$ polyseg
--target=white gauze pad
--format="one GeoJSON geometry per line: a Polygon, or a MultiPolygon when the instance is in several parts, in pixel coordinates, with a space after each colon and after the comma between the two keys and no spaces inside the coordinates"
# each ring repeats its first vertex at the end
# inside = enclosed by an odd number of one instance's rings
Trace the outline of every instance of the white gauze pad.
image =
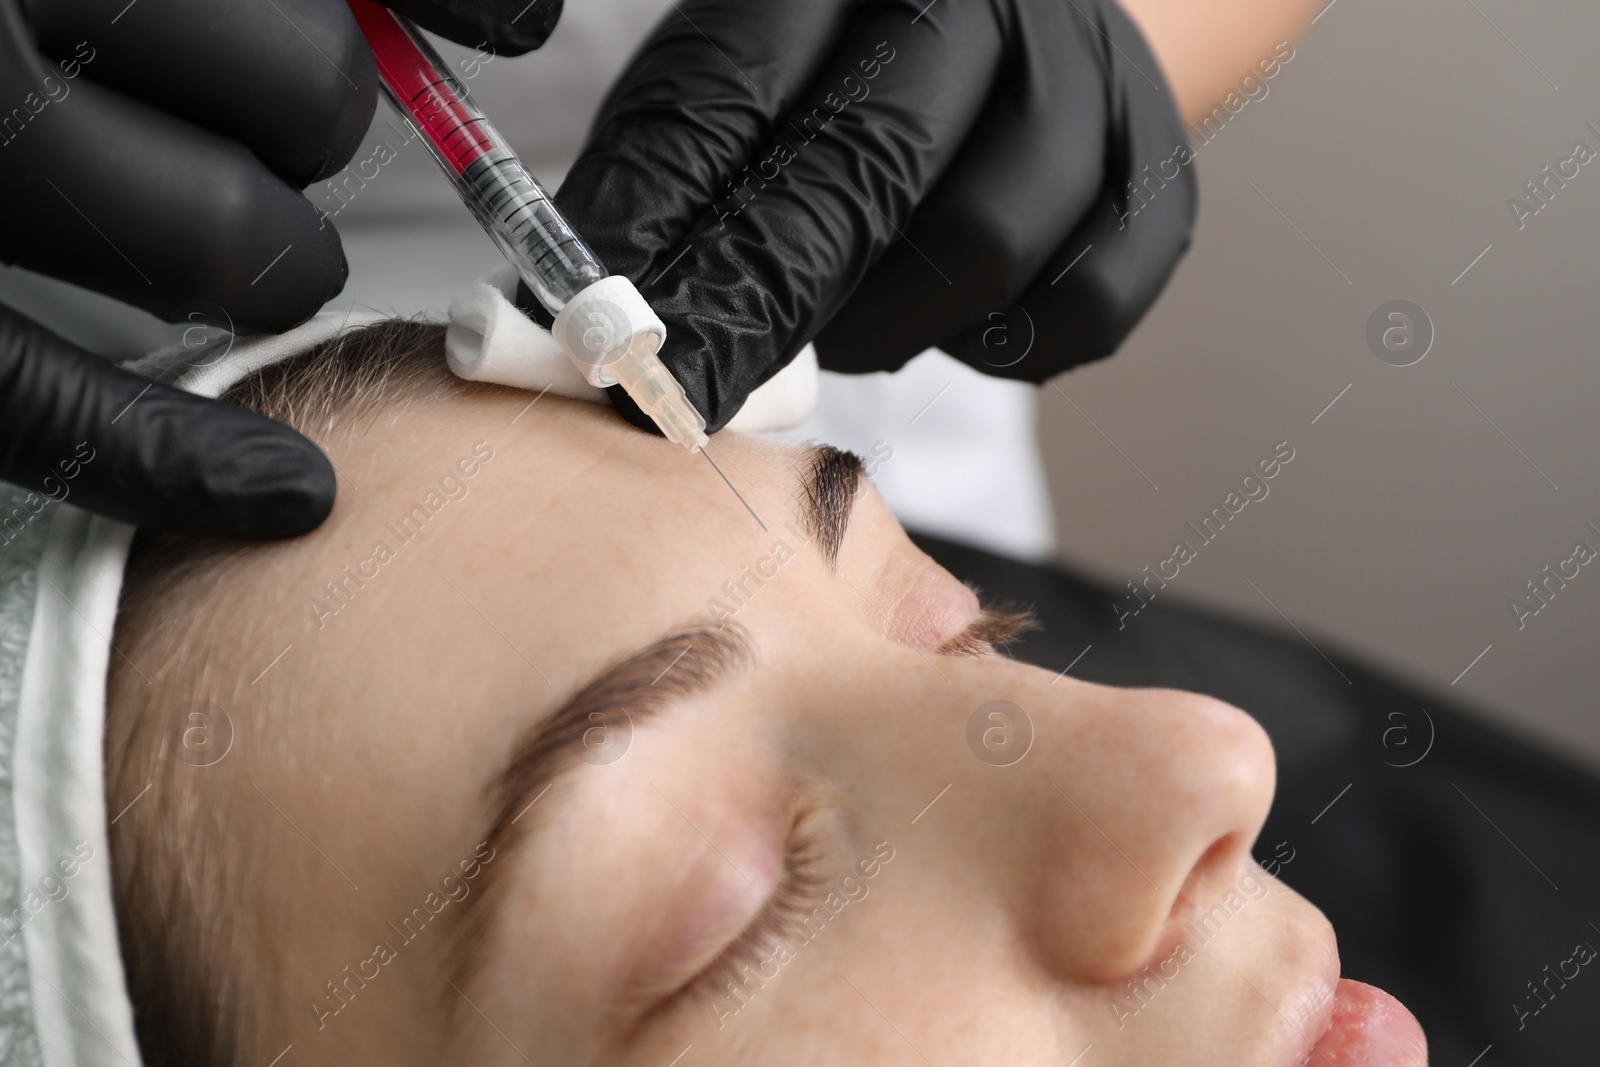
{"type": "MultiPolygon", "coordinates": [[[[450,370],[460,378],[536,391],[548,390],[556,395],[608,404],[605,391],[588,383],[553,335],[528,317],[512,303],[519,278],[508,263],[477,280],[450,303],[445,345],[450,370]]],[[[752,433],[791,429],[805,420],[817,406],[819,371],[814,347],[808,344],[789,365],[754,391],[726,428],[752,433]]]]}

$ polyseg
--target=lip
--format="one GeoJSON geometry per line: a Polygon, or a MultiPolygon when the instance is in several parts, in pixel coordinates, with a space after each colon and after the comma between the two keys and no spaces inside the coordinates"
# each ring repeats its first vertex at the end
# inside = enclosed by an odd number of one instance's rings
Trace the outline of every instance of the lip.
{"type": "Polygon", "coordinates": [[[1276,1008],[1299,1039],[1280,1063],[1282,1067],[1427,1067],[1427,1040],[1418,1021],[1402,1003],[1378,987],[1339,976],[1339,945],[1331,927],[1322,937],[1324,965],[1300,989],[1276,1008]]]}
{"type": "Polygon", "coordinates": [[[1330,929],[1325,940],[1326,958],[1331,964],[1314,977],[1295,998],[1296,1005],[1279,1008],[1298,1038],[1289,1055],[1280,1061],[1281,1067],[1427,1067],[1427,1047],[1424,1032],[1414,1016],[1394,996],[1372,985],[1340,977],[1337,943],[1330,929]]]}
{"type": "Polygon", "coordinates": [[[1377,987],[1347,979],[1340,979],[1337,985],[1330,1024],[1313,1048],[1314,1062],[1323,1067],[1425,1067],[1427,1060],[1426,1038],[1418,1021],[1396,998],[1377,987]]]}

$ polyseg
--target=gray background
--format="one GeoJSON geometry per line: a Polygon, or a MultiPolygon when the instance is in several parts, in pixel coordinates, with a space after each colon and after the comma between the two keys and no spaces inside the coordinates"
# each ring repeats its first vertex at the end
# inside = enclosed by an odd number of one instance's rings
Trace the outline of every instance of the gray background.
{"type": "Polygon", "coordinates": [[[1600,68],[1600,7],[1568,0],[1340,0],[1324,11],[1264,100],[1248,104],[1198,156],[1202,208],[1194,246],[1154,313],[1115,359],[1065,375],[1041,392],[1041,436],[1051,480],[1063,559],[1120,582],[1168,555],[1186,520],[1198,520],[1257,458],[1285,439],[1298,450],[1263,502],[1252,504],[1167,589],[1274,623],[1285,615],[1321,646],[1352,649],[1504,717],[1600,766],[1600,561],[1587,567],[1520,631],[1507,601],[1546,565],[1568,558],[1580,537],[1600,550],[1600,503],[1596,278],[1600,276],[1600,160],[1585,166],[1521,232],[1506,201],[1582,140],[1600,152],[1600,68]],[[1400,370],[1377,360],[1364,339],[1369,314],[1396,297],[1419,303],[1437,328],[1433,348],[1420,363],[1400,370]]]}
{"type": "MultiPolygon", "coordinates": [[[[1116,358],[1062,376],[1040,392],[1040,437],[1049,470],[1063,561],[1120,583],[1170,555],[1172,546],[1275,442],[1290,441],[1297,457],[1161,595],[1201,600],[1278,625],[1288,618],[1322,648],[1354,650],[1600,764],[1600,561],[1588,567],[1520,632],[1507,601],[1581,538],[1600,549],[1600,477],[1595,470],[1600,363],[1595,351],[1600,161],[1586,167],[1520,232],[1506,201],[1583,139],[1600,151],[1600,65],[1600,8],[1572,0],[1338,0],[1324,11],[1283,72],[1198,152],[1202,212],[1194,245],[1156,310],[1116,358]],[[1364,338],[1370,314],[1390,299],[1414,300],[1430,315],[1438,337],[1421,363],[1398,369],[1377,360],[1364,338]]],[[[451,295],[499,259],[414,143],[338,212],[353,276],[336,305],[440,313],[451,295]]],[[[625,33],[574,0],[549,47],[529,59],[492,61],[469,85],[552,189],[578,146],[605,82],[666,2],[626,0],[625,33]]],[[[17,271],[0,271],[0,294],[105,351],[142,349],[163,330],[150,319],[103,303],[63,315],[54,287],[17,271]]],[[[381,119],[369,141],[392,135],[381,119]]]]}

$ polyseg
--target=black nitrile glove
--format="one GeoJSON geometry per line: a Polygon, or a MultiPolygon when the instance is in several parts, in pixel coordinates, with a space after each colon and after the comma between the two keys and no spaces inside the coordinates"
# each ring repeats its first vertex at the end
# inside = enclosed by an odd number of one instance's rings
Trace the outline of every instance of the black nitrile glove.
{"type": "MultiPolygon", "coordinates": [[[[1183,129],[1156,62],[1136,27],[1112,0],[679,0],[608,95],[585,150],[561,187],[557,203],[611,271],[630,276],[669,328],[663,357],[715,431],[729,421],[752,392],[815,338],[823,367],[848,372],[892,370],[934,344],[985,372],[1037,382],[1114,350],[1153,302],[1188,243],[1196,200],[1183,129]]],[[[642,427],[650,422],[614,387],[616,407],[642,427]]]]}
{"type": "Polygon", "coordinates": [[[295,536],[315,528],[327,516],[335,496],[335,473],[324,455],[294,430],[243,408],[199,397],[118,369],[4,306],[0,307],[0,468],[10,481],[121,521],[182,533],[254,538],[295,536]]]}
{"type": "MultiPolygon", "coordinates": [[[[359,145],[375,109],[378,80],[372,56],[344,0],[0,0],[0,260],[124,300],[170,321],[201,320],[242,332],[282,331],[303,321],[343,288],[347,267],[336,230],[298,190],[343,168],[359,145]]],[[[88,451],[96,458],[73,468],[73,501],[101,513],[154,528],[223,536],[274,537],[302,534],[318,525],[332,508],[335,488],[329,463],[311,443],[290,429],[233,408],[152,386],[100,360],[6,309],[0,312],[0,479],[48,493],[61,482],[61,465],[88,451]]],[[[560,11],[560,1],[397,0],[395,7],[461,42],[514,54],[542,44],[560,11]]]]}
{"type": "Polygon", "coordinates": [[[563,0],[382,0],[387,7],[410,18],[423,28],[462,44],[486,49],[493,54],[515,56],[543,46],[556,24],[563,8],[563,0]]]}

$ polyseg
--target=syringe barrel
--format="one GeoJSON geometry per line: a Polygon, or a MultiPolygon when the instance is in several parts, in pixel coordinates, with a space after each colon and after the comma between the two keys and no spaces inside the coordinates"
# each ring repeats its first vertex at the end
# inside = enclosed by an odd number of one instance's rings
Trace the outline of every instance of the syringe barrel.
{"type": "Polygon", "coordinates": [[[603,265],[556,209],[544,188],[520,161],[426,39],[410,22],[372,0],[347,0],[373,51],[385,96],[407,118],[468,208],[504,252],[543,305],[554,315],[578,292],[608,275],[603,265]]]}
{"type": "Polygon", "coordinates": [[[555,208],[544,188],[515,155],[497,147],[468,165],[455,184],[463,200],[512,263],[537,298],[553,314],[558,313],[574,295],[608,275],[603,265],[555,208]]]}

